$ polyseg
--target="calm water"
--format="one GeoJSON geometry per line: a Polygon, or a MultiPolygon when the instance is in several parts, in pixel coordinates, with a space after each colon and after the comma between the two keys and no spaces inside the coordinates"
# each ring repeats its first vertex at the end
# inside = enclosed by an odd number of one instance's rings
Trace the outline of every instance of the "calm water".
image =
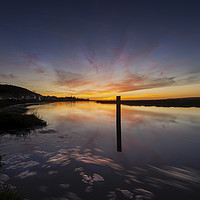
{"type": "MultiPolygon", "coordinates": [[[[122,152],[117,152],[116,113],[116,105],[97,104],[92,102],[86,102],[82,103],[55,103],[43,105],[31,106],[29,112],[37,112],[42,118],[48,122],[48,126],[43,129],[36,130],[25,136],[5,135],[0,137],[0,146],[1,154],[5,154],[4,159],[5,164],[0,171],[1,186],[3,184],[15,186],[19,194],[23,194],[27,199],[34,200],[65,200],[70,199],[74,200],[115,199],[154,199],[158,200],[181,199],[200,199],[200,109],[194,108],[168,108],[121,106],[121,136],[122,152]]],[[[118,137],[118,147],[120,141],[118,137]]]]}

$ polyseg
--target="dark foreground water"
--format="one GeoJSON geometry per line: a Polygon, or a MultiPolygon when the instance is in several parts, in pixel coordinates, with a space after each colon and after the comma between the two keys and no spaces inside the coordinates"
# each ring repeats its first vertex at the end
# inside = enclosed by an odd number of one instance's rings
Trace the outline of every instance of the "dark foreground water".
{"type": "Polygon", "coordinates": [[[5,155],[3,160],[5,164],[0,170],[0,186],[9,184],[17,189],[18,193],[24,195],[27,199],[34,200],[81,200],[127,199],[142,200],[148,199],[165,200],[191,200],[200,199],[200,109],[196,108],[165,108],[147,107],[121,106],[121,148],[122,152],[119,152],[120,140],[119,134],[117,144],[116,121],[116,105],[110,105],[98,104],[91,102],[86,102],[82,103],[55,103],[35,106],[31,106],[29,112],[36,112],[49,123],[45,129],[40,129],[25,136],[5,135],[0,137],[0,153],[5,155]]]}

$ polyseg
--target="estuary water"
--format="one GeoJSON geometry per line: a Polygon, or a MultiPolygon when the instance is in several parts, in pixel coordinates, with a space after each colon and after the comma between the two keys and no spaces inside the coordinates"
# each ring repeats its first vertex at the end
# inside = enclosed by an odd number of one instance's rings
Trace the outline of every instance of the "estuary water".
{"type": "Polygon", "coordinates": [[[113,104],[98,104],[94,102],[66,102],[64,103],[51,103],[47,104],[30,106],[28,113],[38,112],[36,113],[49,124],[47,127],[38,129],[27,134],[15,135],[11,135],[7,134],[0,137],[0,152],[3,156],[3,160],[4,164],[0,170],[0,186],[8,185],[12,188],[16,188],[18,194],[22,194],[26,199],[33,200],[98,200],[102,200],[106,199],[111,200],[131,199],[138,200],[153,199],[160,200],[175,200],[179,199],[183,200],[200,199],[200,108],[172,108],[128,106],[121,105],[121,123],[118,118],[118,127],[116,122],[117,110],[117,106],[113,104]]]}

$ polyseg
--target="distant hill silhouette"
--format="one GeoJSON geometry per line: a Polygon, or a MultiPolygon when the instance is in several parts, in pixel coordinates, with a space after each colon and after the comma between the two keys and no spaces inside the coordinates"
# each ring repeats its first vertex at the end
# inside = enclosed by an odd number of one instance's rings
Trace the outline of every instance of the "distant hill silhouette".
{"type": "Polygon", "coordinates": [[[41,95],[36,93],[24,88],[12,85],[6,85],[0,84],[0,97],[3,98],[13,97],[17,98],[21,98],[23,96],[41,96],[41,95]]]}

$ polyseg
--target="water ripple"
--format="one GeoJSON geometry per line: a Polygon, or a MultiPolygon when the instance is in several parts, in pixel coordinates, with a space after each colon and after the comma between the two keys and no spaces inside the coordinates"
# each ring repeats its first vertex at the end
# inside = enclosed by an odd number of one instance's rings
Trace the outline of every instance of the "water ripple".
{"type": "Polygon", "coordinates": [[[16,177],[18,177],[22,179],[32,176],[37,175],[37,172],[30,172],[27,170],[17,175],[16,177]]]}

